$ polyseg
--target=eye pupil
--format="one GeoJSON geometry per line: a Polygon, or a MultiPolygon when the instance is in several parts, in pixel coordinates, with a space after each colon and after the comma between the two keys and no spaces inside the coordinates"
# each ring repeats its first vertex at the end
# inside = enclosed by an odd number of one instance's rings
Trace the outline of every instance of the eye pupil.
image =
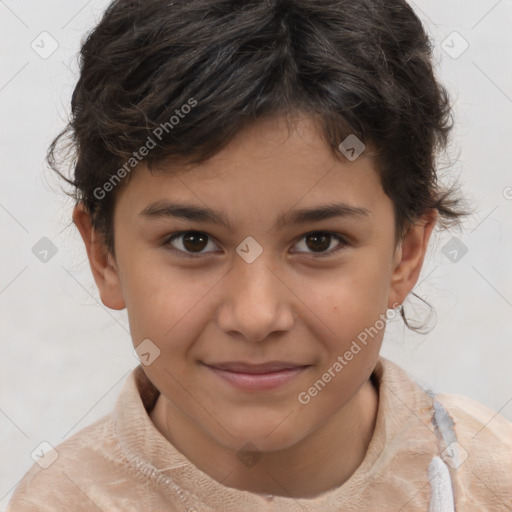
{"type": "Polygon", "coordinates": [[[191,251],[198,250],[202,250],[207,244],[207,235],[202,233],[192,232],[183,235],[183,245],[186,249],[191,251]]]}
{"type": "Polygon", "coordinates": [[[326,234],[311,234],[306,237],[308,248],[314,251],[319,252],[326,250],[330,244],[330,240],[331,236],[326,234]],[[308,244],[309,240],[313,242],[313,247],[309,242],[308,244]]]}

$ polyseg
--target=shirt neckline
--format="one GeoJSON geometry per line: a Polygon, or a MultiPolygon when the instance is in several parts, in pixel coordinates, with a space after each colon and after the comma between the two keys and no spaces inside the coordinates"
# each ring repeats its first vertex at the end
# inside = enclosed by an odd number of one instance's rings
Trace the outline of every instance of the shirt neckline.
{"type": "Polygon", "coordinates": [[[160,393],[145,374],[142,365],[137,366],[129,375],[119,397],[113,414],[116,438],[127,460],[135,470],[150,479],[164,492],[168,492],[170,497],[177,494],[185,502],[230,512],[240,511],[240,504],[255,510],[267,510],[270,501],[277,510],[284,512],[294,512],[302,506],[309,511],[312,505],[319,510],[329,510],[341,504],[356,503],[358,495],[371,484],[374,477],[374,468],[386,445],[386,441],[396,434],[408,410],[414,410],[418,386],[401,368],[380,355],[371,377],[377,388],[379,397],[375,428],[363,461],[349,479],[339,486],[308,498],[298,498],[260,494],[225,486],[199,469],[167,440],[152,423],[149,414],[160,393]],[[401,397],[410,396],[409,403],[404,403],[401,397]]]}

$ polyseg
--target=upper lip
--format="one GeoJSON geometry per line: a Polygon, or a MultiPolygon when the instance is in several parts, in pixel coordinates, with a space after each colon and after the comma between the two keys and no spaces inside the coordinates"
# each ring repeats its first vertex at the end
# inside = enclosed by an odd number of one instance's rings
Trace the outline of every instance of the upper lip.
{"type": "Polygon", "coordinates": [[[310,366],[291,362],[277,361],[273,361],[255,364],[238,361],[227,362],[207,364],[207,365],[215,368],[234,372],[254,374],[260,374],[278,371],[288,369],[293,369],[308,366],[310,366]]]}

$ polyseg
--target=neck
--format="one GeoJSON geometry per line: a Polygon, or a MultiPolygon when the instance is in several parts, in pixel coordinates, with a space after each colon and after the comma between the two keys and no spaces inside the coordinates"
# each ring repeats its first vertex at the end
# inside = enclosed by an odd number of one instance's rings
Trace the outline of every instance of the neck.
{"type": "Polygon", "coordinates": [[[369,379],[361,387],[351,401],[332,415],[325,423],[299,442],[283,450],[262,453],[258,463],[242,469],[237,452],[218,443],[185,416],[161,395],[151,413],[151,418],[157,429],[184,455],[199,469],[223,485],[256,493],[300,498],[311,497],[339,486],[349,479],[363,461],[375,427],[378,405],[378,393],[369,379]],[[167,426],[172,424],[172,433],[167,426]]]}

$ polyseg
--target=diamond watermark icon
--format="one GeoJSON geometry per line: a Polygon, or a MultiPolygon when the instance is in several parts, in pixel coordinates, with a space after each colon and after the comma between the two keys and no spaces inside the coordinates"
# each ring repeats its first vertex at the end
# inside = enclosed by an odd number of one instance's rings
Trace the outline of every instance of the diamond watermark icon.
{"type": "Polygon", "coordinates": [[[32,459],[43,469],[47,469],[56,461],[58,457],[58,453],[49,442],[44,441],[39,444],[33,451],[31,454],[32,459]]]}
{"type": "Polygon", "coordinates": [[[458,442],[454,441],[448,445],[446,449],[442,453],[442,457],[444,461],[454,469],[458,469],[466,460],[468,457],[468,453],[458,442]]]}
{"type": "Polygon", "coordinates": [[[244,239],[238,246],[235,251],[248,263],[251,263],[255,261],[263,251],[263,249],[253,237],[249,236],[244,239]]]}
{"type": "Polygon", "coordinates": [[[364,151],[366,147],[364,143],[354,134],[351,134],[342,141],[338,147],[348,160],[353,161],[357,159],[364,151]]]}
{"type": "Polygon", "coordinates": [[[135,356],[144,366],[148,366],[152,364],[160,355],[160,350],[156,344],[149,339],[145,339],[135,348],[133,352],[135,356]]]}
{"type": "Polygon", "coordinates": [[[32,248],[32,252],[41,262],[46,263],[56,254],[58,250],[56,245],[47,237],[42,237],[32,248]]]}
{"type": "Polygon", "coordinates": [[[442,252],[451,262],[456,263],[468,252],[468,248],[459,238],[453,237],[442,247],[442,252]]]}
{"type": "Polygon", "coordinates": [[[462,35],[456,31],[453,31],[442,41],[441,46],[444,51],[453,59],[457,59],[469,48],[469,44],[465,38],[462,35]]]}
{"type": "Polygon", "coordinates": [[[245,466],[249,468],[254,466],[262,456],[262,454],[253,443],[247,442],[237,453],[237,457],[245,466]]]}
{"type": "Polygon", "coordinates": [[[59,47],[57,40],[47,32],[43,30],[31,43],[31,47],[34,52],[38,54],[40,58],[44,59],[48,59],[59,47]]]}

